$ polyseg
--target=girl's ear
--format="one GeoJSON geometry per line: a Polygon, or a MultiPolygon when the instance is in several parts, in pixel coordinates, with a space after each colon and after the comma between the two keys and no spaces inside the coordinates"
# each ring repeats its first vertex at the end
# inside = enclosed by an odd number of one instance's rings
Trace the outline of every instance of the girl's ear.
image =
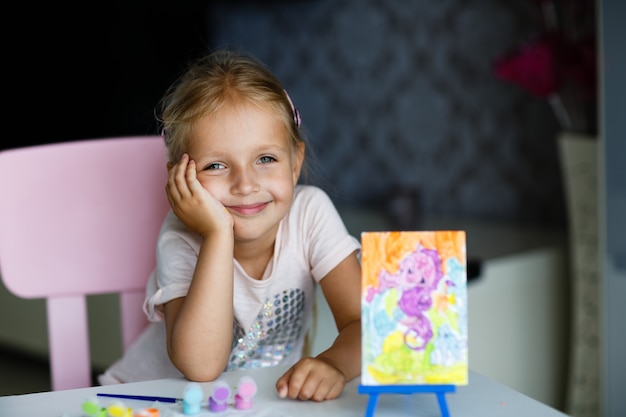
{"type": "Polygon", "coordinates": [[[306,146],[304,142],[299,142],[295,148],[293,154],[293,183],[295,187],[299,179],[302,167],[304,161],[305,151],[306,146]]]}

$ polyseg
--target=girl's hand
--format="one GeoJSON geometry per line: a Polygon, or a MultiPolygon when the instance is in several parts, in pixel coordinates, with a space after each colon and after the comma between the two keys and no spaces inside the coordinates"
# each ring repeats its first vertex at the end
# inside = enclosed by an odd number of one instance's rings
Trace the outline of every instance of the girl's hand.
{"type": "Polygon", "coordinates": [[[308,358],[301,359],[282,376],[277,380],[276,387],[279,397],[303,400],[310,400],[319,402],[336,398],[341,394],[346,383],[346,380],[342,372],[330,363],[318,358],[308,358]]]}
{"type": "Polygon", "coordinates": [[[202,187],[196,176],[196,166],[195,161],[191,160],[188,155],[184,154],[179,162],[169,168],[168,180],[166,190],[169,203],[177,217],[190,229],[204,237],[215,231],[228,230],[232,233],[234,221],[227,209],[209,192],[202,187]]]}

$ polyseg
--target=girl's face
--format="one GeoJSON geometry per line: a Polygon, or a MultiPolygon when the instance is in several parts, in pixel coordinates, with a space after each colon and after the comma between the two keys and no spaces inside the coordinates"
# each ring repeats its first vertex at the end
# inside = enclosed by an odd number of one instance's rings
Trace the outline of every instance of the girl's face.
{"type": "Polygon", "coordinates": [[[298,180],[304,156],[304,147],[294,148],[283,123],[268,107],[259,107],[243,101],[233,104],[227,104],[218,112],[199,119],[192,128],[188,144],[188,153],[197,165],[197,177],[202,186],[226,207],[234,218],[235,242],[252,242],[264,238],[274,242],[279,223],[289,210],[293,199],[294,187],[298,180]]]}

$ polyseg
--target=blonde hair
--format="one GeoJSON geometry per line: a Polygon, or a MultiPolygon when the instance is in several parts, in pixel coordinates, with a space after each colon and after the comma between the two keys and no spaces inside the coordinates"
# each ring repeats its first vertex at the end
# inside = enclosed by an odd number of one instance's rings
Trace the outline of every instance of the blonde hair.
{"type": "Polygon", "coordinates": [[[160,120],[170,162],[177,162],[185,151],[188,136],[195,122],[206,115],[217,112],[227,103],[240,100],[244,100],[259,106],[269,106],[283,123],[295,149],[304,141],[298,125],[297,113],[288,95],[276,77],[258,60],[239,52],[224,50],[218,50],[193,61],[186,71],[167,91],[160,103],[160,120]]]}

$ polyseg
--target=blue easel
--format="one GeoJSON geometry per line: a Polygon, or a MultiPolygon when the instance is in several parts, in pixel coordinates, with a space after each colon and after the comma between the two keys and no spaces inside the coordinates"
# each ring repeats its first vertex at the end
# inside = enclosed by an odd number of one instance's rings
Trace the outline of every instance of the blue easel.
{"type": "Polygon", "coordinates": [[[358,394],[368,394],[369,398],[367,407],[365,417],[374,417],[374,413],[378,400],[379,394],[402,394],[431,393],[436,394],[442,417],[449,417],[449,413],[445,397],[445,393],[452,393],[456,391],[456,385],[385,385],[375,386],[359,385],[358,390],[358,394]]]}

